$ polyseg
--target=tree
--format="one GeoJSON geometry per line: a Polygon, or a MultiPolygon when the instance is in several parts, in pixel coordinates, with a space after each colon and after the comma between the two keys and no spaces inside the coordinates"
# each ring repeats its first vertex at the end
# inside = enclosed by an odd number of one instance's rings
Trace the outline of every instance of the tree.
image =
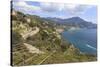
{"type": "Polygon", "coordinates": [[[12,32],[12,44],[17,44],[21,42],[23,42],[22,36],[17,32],[13,31],[12,32]]]}

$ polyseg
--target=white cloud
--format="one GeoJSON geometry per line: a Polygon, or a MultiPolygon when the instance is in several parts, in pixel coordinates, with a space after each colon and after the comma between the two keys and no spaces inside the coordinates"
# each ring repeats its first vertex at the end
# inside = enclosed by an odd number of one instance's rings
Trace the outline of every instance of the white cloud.
{"type": "Polygon", "coordinates": [[[26,13],[34,11],[33,12],[35,11],[46,12],[50,13],[55,12],[56,14],[57,10],[59,12],[63,11],[66,13],[64,14],[68,13],[72,15],[83,14],[84,14],[84,12],[88,9],[92,7],[90,6],[85,5],[73,4],[61,3],[47,2],[39,2],[40,4],[40,6],[29,5],[23,0],[24,1],[15,0],[13,3],[13,7],[18,10],[21,11],[23,11],[25,13],[26,11],[26,13]]]}
{"type": "Polygon", "coordinates": [[[67,12],[71,14],[81,14],[85,12],[89,7],[90,9],[90,6],[84,5],[71,4],[59,3],[54,3],[50,2],[52,3],[48,2],[44,2],[40,3],[40,6],[41,10],[48,12],[54,12],[59,11],[63,11],[67,12]]]}
{"type": "Polygon", "coordinates": [[[59,4],[61,3],[57,4],[59,3],[47,2],[41,2],[40,5],[41,10],[49,12],[61,11],[64,6],[64,4],[59,4]]]}
{"type": "Polygon", "coordinates": [[[64,5],[64,10],[65,10],[70,13],[73,14],[84,14],[86,10],[87,11],[90,7],[91,9],[91,6],[83,5],[71,4],[68,4],[64,5]]]}
{"type": "Polygon", "coordinates": [[[28,5],[25,1],[14,1],[13,4],[13,6],[16,10],[28,13],[29,11],[33,11],[40,10],[40,8],[35,6],[28,5]]]}

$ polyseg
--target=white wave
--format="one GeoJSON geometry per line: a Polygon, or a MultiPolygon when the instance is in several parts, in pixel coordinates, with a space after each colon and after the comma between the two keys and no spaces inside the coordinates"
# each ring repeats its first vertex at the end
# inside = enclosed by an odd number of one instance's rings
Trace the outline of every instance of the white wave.
{"type": "Polygon", "coordinates": [[[88,44],[86,46],[92,49],[96,50],[96,48],[91,46],[88,44]]]}

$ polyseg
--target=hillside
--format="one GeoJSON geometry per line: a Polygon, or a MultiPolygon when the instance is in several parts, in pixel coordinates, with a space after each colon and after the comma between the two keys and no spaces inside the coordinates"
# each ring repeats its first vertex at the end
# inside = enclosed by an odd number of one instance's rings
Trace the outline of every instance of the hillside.
{"type": "Polygon", "coordinates": [[[49,18],[51,17],[45,18],[52,21],[53,21],[58,24],[65,25],[69,26],[68,25],[73,26],[77,27],[75,26],[82,28],[86,28],[90,29],[97,28],[97,24],[93,24],[92,22],[89,22],[79,17],[73,17],[65,19],[55,18],[49,18]]]}
{"type": "Polygon", "coordinates": [[[34,15],[30,15],[26,14],[13,10],[11,15],[12,19],[12,29],[11,27],[12,35],[12,65],[19,65],[17,66],[22,65],[20,66],[26,65],[49,64],[62,63],[77,62],[92,61],[96,61],[96,56],[92,55],[85,54],[81,53],[79,49],[74,46],[74,45],[67,41],[63,40],[59,32],[56,31],[56,28],[54,24],[53,26],[53,21],[47,20],[49,19],[44,19],[38,16],[34,15]]]}

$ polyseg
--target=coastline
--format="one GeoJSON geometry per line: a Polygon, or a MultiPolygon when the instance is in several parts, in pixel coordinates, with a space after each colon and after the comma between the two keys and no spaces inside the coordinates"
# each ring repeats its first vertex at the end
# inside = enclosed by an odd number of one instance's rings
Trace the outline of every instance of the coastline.
{"type": "MultiPolygon", "coordinates": [[[[90,47],[85,44],[88,44],[88,43],[84,44],[84,42],[83,43],[78,43],[78,45],[75,45],[75,46],[79,46],[77,48],[82,49],[82,50],[80,50],[81,51],[81,53],[84,53],[85,54],[97,55],[97,53],[95,53],[95,52],[98,52],[96,51],[94,52],[94,47],[90,47]],[[90,49],[91,50],[93,51],[93,53],[90,52],[90,53],[88,53],[88,51],[85,51],[82,49],[83,47],[86,49],[88,48],[88,50],[90,49]],[[85,48],[85,47],[87,47],[87,48],[85,48]],[[84,46],[82,47],[82,46],[84,46]],[[85,45],[86,45],[86,46],[85,45]]],[[[74,41],[71,41],[69,40],[70,39],[70,36],[73,37],[74,34],[74,31],[78,31],[78,30],[73,30],[73,32],[72,35],[66,34],[66,32],[72,32],[72,30],[71,31],[65,31],[65,33],[62,33],[61,35],[64,40],[66,40],[72,43],[71,44],[77,44],[77,43],[75,43],[77,40],[74,41]],[[66,36],[66,35],[68,35],[66,36]],[[69,37],[67,38],[67,37],[69,37]],[[73,42],[75,42],[73,43],[73,42]]],[[[77,34],[77,36],[81,36],[82,37],[81,35],[77,34]]],[[[80,28],[80,30],[83,30],[80,28]]],[[[88,30],[88,29],[85,29],[85,30],[88,30]]],[[[95,48],[95,50],[98,50],[95,48]]],[[[79,32],[77,32],[78,34],[79,32]]],[[[83,31],[84,31],[84,28],[83,31]]],[[[87,41],[87,42],[89,42],[87,41]]],[[[94,29],[93,29],[94,30],[94,29]]],[[[76,32],[75,32],[76,33],[76,32]]],[[[82,33],[83,34],[83,33],[82,33]]],[[[76,35],[76,34],[75,34],[76,35]]]]}

